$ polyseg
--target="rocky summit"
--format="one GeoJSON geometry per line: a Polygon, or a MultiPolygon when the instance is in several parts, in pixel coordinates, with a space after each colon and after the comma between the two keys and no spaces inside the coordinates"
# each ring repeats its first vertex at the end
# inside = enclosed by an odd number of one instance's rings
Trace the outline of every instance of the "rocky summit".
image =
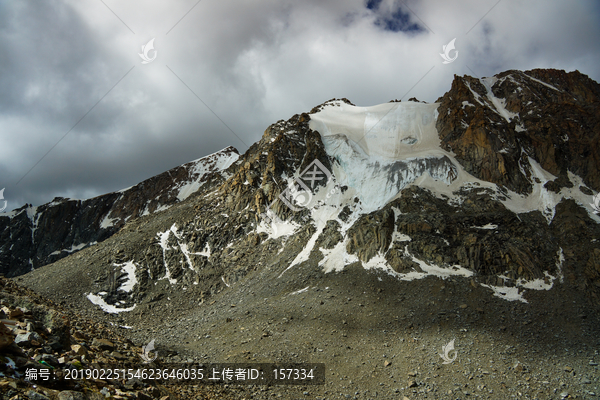
{"type": "MultiPolygon", "coordinates": [[[[357,107],[347,99],[335,99],[267,127],[261,139],[240,156],[232,147],[121,191],[85,201],[61,199],[40,207],[27,206],[0,217],[0,257],[3,272],[20,284],[63,307],[120,332],[136,349],[154,342],[164,362],[325,363],[325,384],[309,386],[221,386],[224,398],[402,399],[439,398],[591,398],[600,395],[600,224],[600,159],[596,156],[600,138],[600,85],[581,73],[552,70],[510,71],[489,78],[455,77],[450,90],[434,103],[394,101],[369,107],[357,107]]],[[[93,345],[81,340],[76,344],[94,350],[93,345]]]]}

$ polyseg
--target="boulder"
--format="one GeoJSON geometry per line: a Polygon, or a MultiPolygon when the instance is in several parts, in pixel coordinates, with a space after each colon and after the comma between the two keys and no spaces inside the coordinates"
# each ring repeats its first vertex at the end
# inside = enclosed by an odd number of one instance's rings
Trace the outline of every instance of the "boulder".
{"type": "Polygon", "coordinates": [[[44,340],[35,332],[25,332],[27,333],[18,334],[15,339],[15,343],[21,347],[26,346],[33,346],[32,341],[34,341],[38,343],[40,343],[44,340]]]}
{"type": "Polygon", "coordinates": [[[11,345],[14,341],[14,337],[10,329],[3,324],[5,323],[0,322],[0,350],[1,350],[11,345]]]}
{"type": "Polygon", "coordinates": [[[80,345],[73,345],[72,344],[71,349],[76,355],[85,355],[87,354],[87,350],[84,346],[80,345]]]}
{"type": "Polygon", "coordinates": [[[95,346],[102,350],[107,350],[112,351],[115,347],[113,343],[109,340],[105,339],[94,338],[92,342],[92,346],[95,346]]]}
{"type": "Polygon", "coordinates": [[[58,400],[86,400],[86,396],[83,393],[67,390],[63,391],[61,391],[58,395],[58,400]]]}
{"type": "Polygon", "coordinates": [[[50,400],[50,398],[40,393],[33,391],[35,390],[31,390],[26,393],[27,397],[31,400],[50,400]]]}

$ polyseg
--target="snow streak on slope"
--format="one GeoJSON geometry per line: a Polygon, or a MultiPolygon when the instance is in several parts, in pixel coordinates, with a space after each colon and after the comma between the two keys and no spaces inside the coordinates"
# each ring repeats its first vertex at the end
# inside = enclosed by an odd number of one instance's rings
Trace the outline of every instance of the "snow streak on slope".
{"type": "MultiPolygon", "coordinates": [[[[104,312],[112,314],[123,312],[128,312],[134,310],[136,306],[136,304],[130,307],[122,308],[117,306],[127,303],[124,301],[119,301],[115,304],[108,304],[104,298],[109,294],[106,292],[99,292],[98,294],[88,293],[86,296],[91,303],[99,306],[104,312]]],[[[121,284],[117,290],[129,293],[131,293],[138,281],[136,277],[136,264],[132,261],[131,261],[120,264],[114,263],[113,266],[117,267],[121,267],[121,271],[127,274],[126,280],[121,284]]]]}
{"type": "MultiPolygon", "coordinates": [[[[488,284],[481,284],[481,286],[491,289],[493,292],[494,296],[510,301],[520,301],[525,303],[529,302],[522,296],[525,292],[524,289],[539,290],[550,290],[553,286],[554,281],[557,277],[552,276],[545,270],[545,279],[535,279],[530,281],[526,281],[522,279],[518,279],[514,287],[486,285],[488,284]]],[[[510,280],[501,274],[499,277],[505,280],[510,280]]]]}
{"type": "Polygon", "coordinates": [[[128,312],[134,310],[136,306],[135,303],[132,307],[124,308],[120,308],[110,304],[106,303],[104,299],[98,295],[90,293],[86,297],[94,304],[99,306],[104,312],[114,314],[112,313],[128,312]]]}
{"type": "Polygon", "coordinates": [[[202,186],[204,182],[202,180],[208,173],[214,170],[223,171],[236,161],[240,155],[233,153],[228,154],[221,151],[191,162],[188,164],[195,164],[190,172],[190,180],[181,184],[178,188],[178,192],[177,197],[179,201],[183,201],[202,186]]]}

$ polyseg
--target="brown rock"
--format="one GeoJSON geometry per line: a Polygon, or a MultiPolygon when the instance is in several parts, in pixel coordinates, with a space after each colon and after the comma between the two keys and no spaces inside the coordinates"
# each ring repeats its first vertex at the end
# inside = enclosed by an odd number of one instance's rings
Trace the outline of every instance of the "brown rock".
{"type": "Polygon", "coordinates": [[[79,392],[67,390],[65,391],[61,391],[58,395],[58,400],[86,400],[86,398],[84,394],[79,392]]]}
{"type": "Polygon", "coordinates": [[[122,360],[127,358],[126,357],[120,353],[116,351],[114,351],[110,353],[110,356],[118,360],[122,360]]]}
{"type": "Polygon", "coordinates": [[[570,72],[548,69],[536,69],[524,72],[511,70],[496,75],[497,80],[487,87],[481,80],[469,76],[455,77],[450,91],[440,98],[439,117],[436,125],[443,147],[455,152],[457,159],[468,172],[480,178],[506,187],[523,194],[532,192],[532,185],[529,176],[531,170],[528,155],[535,160],[546,170],[559,177],[546,188],[553,191],[572,186],[567,175],[567,170],[582,177],[586,185],[595,190],[600,190],[600,160],[595,155],[600,152],[600,138],[595,134],[600,118],[597,107],[600,100],[600,89],[599,84],[577,71],[570,72]],[[505,102],[505,110],[499,110],[491,100],[491,95],[505,102]],[[522,153],[521,148],[526,149],[528,154],[522,153]]]}
{"type": "Polygon", "coordinates": [[[87,400],[106,400],[106,398],[103,394],[95,392],[86,392],[87,400]]]}
{"type": "Polygon", "coordinates": [[[106,339],[102,339],[94,338],[92,342],[92,345],[97,347],[101,349],[102,350],[113,350],[114,348],[114,344],[110,341],[106,339]]]}
{"type": "Polygon", "coordinates": [[[151,400],[154,398],[150,396],[149,395],[144,393],[145,392],[137,392],[136,395],[136,399],[141,400],[151,400]]]}
{"type": "Polygon", "coordinates": [[[28,399],[33,400],[50,400],[49,397],[45,396],[45,395],[40,393],[33,390],[29,390],[31,391],[28,391],[26,395],[27,395],[28,399]]]}
{"type": "Polygon", "coordinates": [[[73,336],[76,340],[83,341],[87,341],[88,339],[87,335],[84,333],[79,331],[75,331],[73,334],[73,336]]]}
{"type": "Polygon", "coordinates": [[[10,378],[4,378],[0,379],[0,389],[7,390],[10,388],[15,389],[17,388],[17,382],[14,380],[10,378]]]}
{"type": "Polygon", "coordinates": [[[14,319],[15,319],[22,316],[23,315],[23,311],[21,309],[17,308],[13,310],[10,310],[9,315],[8,313],[9,318],[14,319]]]}
{"type": "Polygon", "coordinates": [[[522,372],[526,371],[526,367],[520,362],[518,361],[513,365],[513,369],[517,372],[522,372]]]}
{"type": "Polygon", "coordinates": [[[0,322],[0,350],[1,350],[11,345],[14,341],[14,337],[12,334],[10,329],[3,324],[5,323],[0,322]]]}
{"type": "Polygon", "coordinates": [[[148,388],[147,387],[146,392],[153,398],[159,398],[161,394],[160,390],[156,387],[152,386],[148,388]]]}
{"type": "Polygon", "coordinates": [[[72,344],[71,349],[76,355],[81,355],[79,356],[85,355],[88,353],[86,348],[81,345],[73,345],[72,344]]]}

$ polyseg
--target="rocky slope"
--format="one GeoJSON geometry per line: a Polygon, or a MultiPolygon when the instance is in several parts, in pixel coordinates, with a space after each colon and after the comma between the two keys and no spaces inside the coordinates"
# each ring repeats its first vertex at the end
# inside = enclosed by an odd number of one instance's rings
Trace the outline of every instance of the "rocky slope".
{"type": "Polygon", "coordinates": [[[40,400],[100,400],[108,398],[119,399],[167,400],[184,399],[221,399],[227,397],[227,392],[218,386],[203,388],[193,385],[173,385],[169,382],[145,381],[136,378],[115,380],[89,379],[74,377],[73,371],[107,368],[167,368],[164,364],[143,364],[140,357],[144,349],[135,345],[117,332],[108,323],[94,322],[78,314],[70,312],[52,302],[4,278],[0,279],[0,398],[15,400],[25,399],[40,400]]]}
{"type": "Polygon", "coordinates": [[[78,200],[59,198],[38,207],[27,205],[8,213],[0,214],[0,274],[10,277],[17,276],[58,260],[88,246],[101,242],[115,233],[130,219],[163,210],[188,197],[205,183],[224,170],[239,156],[234,148],[230,147],[219,152],[172,169],[129,188],[86,200],[78,200]]]}
{"type": "Polygon", "coordinates": [[[593,149],[599,137],[598,84],[583,75],[551,70],[509,71],[490,78],[455,77],[451,90],[436,103],[395,102],[369,107],[355,107],[347,99],[331,100],[310,111],[269,126],[261,139],[223,173],[214,175],[195,195],[163,211],[131,219],[101,245],[91,247],[18,278],[27,286],[69,307],[110,322],[134,326],[127,334],[141,344],[152,339],[178,347],[176,351],[199,360],[311,361],[327,363],[329,380],[325,387],[295,390],[278,388],[269,393],[252,393],[256,397],[272,395],[321,397],[372,398],[376,390],[382,398],[445,396],[450,392],[484,398],[541,398],[598,393],[596,346],[600,331],[598,308],[600,297],[600,218],[593,209],[597,168],[593,149]],[[461,338],[461,363],[442,367],[438,352],[452,337],[461,338]],[[583,374],[570,380],[564,374],[566,366],[583,374]],[[543,361],[553,353],[556,357],[551,368],[543,361]]]}

